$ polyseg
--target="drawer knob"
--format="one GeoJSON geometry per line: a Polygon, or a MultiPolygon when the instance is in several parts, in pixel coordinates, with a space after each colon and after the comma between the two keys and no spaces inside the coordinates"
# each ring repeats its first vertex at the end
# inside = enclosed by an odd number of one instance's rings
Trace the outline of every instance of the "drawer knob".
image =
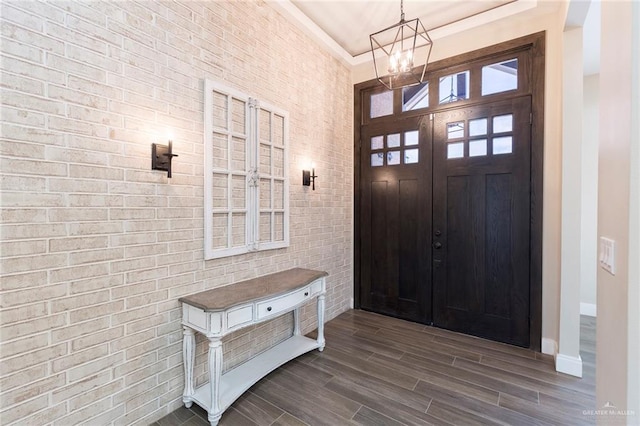
{"type": "Polygon", "coordinates": [[[269,313],[272,309],[272,308],[270,305],[268,308],[267,306],[267,310],[269,313]]]}
{"type": "Polygon", "coordinates": [[[304,295],[304,296],[308,296],[309,294],[309,292],[305,292],[304,295]]]}

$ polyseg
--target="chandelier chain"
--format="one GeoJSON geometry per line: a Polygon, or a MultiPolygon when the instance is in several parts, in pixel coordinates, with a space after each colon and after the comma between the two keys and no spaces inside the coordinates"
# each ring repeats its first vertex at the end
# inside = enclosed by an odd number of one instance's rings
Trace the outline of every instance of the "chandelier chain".
{"type": "Polygon", "coordinates": [[[404,11],[403,4],[403,0],[401,0],[401,21],[404,21],[405,16],[404,11]]]}

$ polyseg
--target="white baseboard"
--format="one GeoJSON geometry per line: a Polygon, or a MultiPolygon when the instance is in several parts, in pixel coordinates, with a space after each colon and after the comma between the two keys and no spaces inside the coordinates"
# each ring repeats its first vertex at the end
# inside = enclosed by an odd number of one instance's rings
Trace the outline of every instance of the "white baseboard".
{"type": "Polygon", "coordinates": [[[350,305],[349,305],[351,309],[354,309],[354,298],[350,298],[350,305]]]}
{"type": "Polygon", "coordinates": [[[555,356],[557,352],[558,345],[556,341],[552,339],[546,338],[542,338],[541,345],[541,352],[548,355],[552,355],[555,356]]]}
{"type": "Polygon", "coordinates": [[[592,317],[596,317],[597,311],[596,304],[584,303],[580,302],[580,314],[583,315],[592,317]]]}
{"type": "Polygon", "coordinates": [[[567,374],[577,377],[582,377],[582,361],[580,356],[574,357],[558,353],[555,358],[556,371],[567,374]]]}

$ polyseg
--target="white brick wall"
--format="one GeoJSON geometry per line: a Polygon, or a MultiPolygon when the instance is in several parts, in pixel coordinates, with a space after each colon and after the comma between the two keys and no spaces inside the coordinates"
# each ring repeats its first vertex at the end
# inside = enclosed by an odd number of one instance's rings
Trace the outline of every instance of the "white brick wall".
{"type": "MultiPolygon", "coordinates": [[[[179,296],[298,266],[329,271],[327,309],[329,319],[347,309],[352,292],[352,88],[349,70],[288,22],[265,2],[163,1],[59,1],[9,0],[1,2],[0,65],[1,114],[0,179],[1,198],[0,381],[0,424],[68,425],[79,423],[125,425],[151,423],[180,405],[183,382],[179,296]],[[291,248],[209,261],[203,261],[203,78],[214,78],[290,112],[291,248]],[[176,154],[172,179],[168,181],[165,173],[150,170],[151,142],[164,143],[171,132],[176,154]],[[314,161],[319,176],[315,193],[300,185],[302,161],[314,161]]],[[[291,318],[286,316],[255,328],[235,333],[225,341],[226,369],[290,333],[291,318]]],[[[196,366],[199,384],[206,380],[206,348],[199,337],[196,366]]],[[[314,329],[315,311],[310,305],[303,310],[304,331],[314,329]]]]}

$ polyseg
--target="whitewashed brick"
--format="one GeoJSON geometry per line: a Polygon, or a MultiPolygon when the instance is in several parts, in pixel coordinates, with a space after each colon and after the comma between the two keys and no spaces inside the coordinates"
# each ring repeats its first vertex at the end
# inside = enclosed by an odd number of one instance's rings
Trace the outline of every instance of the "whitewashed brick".
{"type": "MultiPolygon", "coordinates": [[[[48,81],[59,84],[64,84],[64,74],[63,72],[30,62],[24,61],[20,59],[3,56],[0,62],[0,68],[4,71],[39,80],[48,81]]],[[[3,92],[2,101],[11,105],[20,106],[20,102],[13,97],[24,101],[31,100],[30,109],[38,109],[32,107],[40,105],[44,112],[48,112],[48,110],[55,110],[54,101],[47,102],[46,99],[39,99],[30,94],[21,94],[14,92],[3,92]]]]}
{"type": "Polygon", "coordinates": [[[124,258],[140,257],[158,255],[167,253],[167,244],[151,244],[153,245],[136,246],[130,247],[126,247],[124,253],[124,258]]]}
{"type": "Polygon", "coordinates": [[[69,402],[69,407],[72,412],[82,409],[84,407],[89,406],[99,400],[110,396],[120,390],[124,388],[124,382],[121,380],[116,380],[105,385],[92,389],[73,398],[69,402]]]}
{"type": "Polygon", "coordinates": [[[107,166],[108,161],[102,153],[97,153],[84,150],[71,149],[55,147],[46,147],[45,153],[47,160],[54,161],[66,161],[70,163],[78,163],[107,166]]]}
{"type": "Polygon", "coordinates": [[[13,373],[22,369],[36,365],[59,357],[68,353],[67,346],[66,344],[59,344],[24,354],[11,358],[3,358],[0,362],[0,373],[2,376],[13,373]]]}
{"type": "Polygon", "coordinates": [[[9,139],[27,141],[34,143],[44,143],[50,145],[60,145],[64,144],[64,134],[47,130],[29,127],[17,126],[3,122],[1,129],[3,138],[9,139]]]}
{"type": "Polygon", "coordinates": [[[44,95],[44,84],[40,81],[31,78],[27,78],[7,72],[3,72],[2,79],[0,79],[0,87],[37,95],[44,95]]]}
{"type": "Polygon", "coordinates": [[[105,221],[108,219],[109,213],[108,209],[104,208],[93,208],[73,209],[58,208],[49,210],[49,220],[52,222],[81,222],[85,221],[89,222],[96,221],[105,221]]]}
{"type": "Polygon", "coordinates": [[[126,406],[127,412],[125,416],[119,418],[114,421],[114,426],[131,426],[135,423],[134,419],[139,419],[143,420],[146,416],[152,413],[157,411],[159,406],[159,400],[154,400],[142,406],[134,408],[135,407],[126,406]]]}
{"type": "Polygon", "coordinates": [[[114,47],[109,47],[109,57],[119,61],[125,63],[141,68],[149,72],[154,72],[158,58],[154,50],[126,38],[124,42],[125,49],[121,49],[114,47]]]}
{"type": "Polygon", "coordinates": [[[4,393],[11,389],[22,386],[26,383],[30,383],[46,377],[48,372],[47,365],[42,364],[32,367],[26,368],[14,374],[0,377],[0,388],[4,393]]]}
{"type": "Polygon", "coordinates": [[[42,409],[42,408],[47,407],[48,399],[47,395],[41,395],[40,397],[32,399],[23,403],[0,412],[0,417],[2,420],[3,424],[7,425],[13,423],[13,422],[28,416],[42,409]]]}
{"type": "Polygon", "coordinates": [[[49,114],[61,115],[65,113],[65,105],[61,102],[52,100],[45,98],[18,92],[12,92],[4,89],[0,91],[0,95],[3,100],[3,104],[19,108],[23,108],[28,110],[32,110],[49,114]]]}
{"type": "MultiPolygon", "coordinates": [[[[4,21],[1,30],[2,36],[11,39],[17,40],[30,45],[41,48],[49,52],[54,52],[60,54],[64,54],[64,43],[61,41],[53,39],[39,32],[33,31],[17,25],[12,24],[4,21]]],[[[42,75],[42,80],[47,81],[46,75],[42,75]]],[[[47,71],[43,67],[42,71],[47,71]]],[[[52,73],[47,76],[53,75],[52,73]]],[[[8,68],[14,68],[13,66],[8,68]]]]}
{"type": "MultiPolygon", "coordinates": [[[[32,240],[28,241],[24,241],[8,242],[3,243],[3,245],[1,253],[2,257],[15,256],[28,255],[32,255],[46,252],[46,240],[32,240]]],[[[3,282],[3,289],[7,290],[6,289],[3,282]]]]}
{"type": "MultiPolygon", "coordinates": [[[[12,275],[6,275],[2,277],[2,291],[6,291],[41,286],[47,284],[47,271],[40,271],[34,272],[30,271],[30,272],[12,275]]],[[[10,255],[4,253],[4,244],[3,247],[3,256],[10,255]]]]}
{"type": "Polygon", "coordinates": [[[123,417],[125,413],[125,408],[124,404],[118,406],[101,414],[93,417],[87,422],[91,424],[102,425],[107,425],[111,424],[115,419],[123,417]]]}
{"type": "Polygon", "coordinates": [[[2,52],[6,55],[12,56],[31,62],[42,64],[44,61],[44,52],[42,49],[19,42],[11,39],[1,38],[2,48],[2,52]]]}
{"type": "Polygon", "coordinates": [[[113,301],[111,302],[74,310],[69,313],[69,320],[71,324],[73,324],[84,321],[124,311],[124,301],[113,301]]]}
{"type": "MultiPolygon", "coordinates": [[[[48,207],[60,207],[66,204],[64,196],[56,194],[50,194],[44,193],[35,195],[27,192],[3,192],[1,202],[2,206],[8,208],[48,207]]],[[[17,222],[24,222],[24,216],[23,218],[17,222]]],[[[15,222],[11,220],[6,222],[15,222]]]]}
{"type": "Polygon", "coordinates": [[[75,104],[82,105],[93,108],[105,108],[108,103],[107,99],[96,95],[84,93],[64,87],[53,85],[49,85],[48,90],[48,94],[50,98],[75,104]]]}
{"type": "Polygon", "coordinates": [[[67,376],[69,381],[76,381],[85,378],[121,363],[124,357],[122,353],[117,353],[104,357],[96,358],[95,360],[91,361],[74,368],[67,370],[67,376]]]}
{"type": "Polygon", "coordinates": [[[69,176],[75,178],[87,178],[105,180],[122,180],[124,175],[123,170],[111,168],[90,166],[72,164],[69,167],[69,176]]]}
{"type": "MultiPolygon", "coordinates": [[[[133,322],[131,322],[126,325],[126,329],[127,333],[134,333],[138,331],[147,329],[155,327],[161,324],[165,324],[168,320],[168,315],[164,314],[158,314],[133,322]]],[[[160,298],[156,301],[161,301],[166,300],[166,297],[160,298]]],[[[143,296],[137,296],[138,300],[143,296]]],[[[140,305],[145,306],[141,302],[140,305]]],[[[166,291],[164,294],[166,295],[166,291]]]]}
{"type": "Polygon", "coordinates": [[[148,353],[139,357],[129,360],[113,369],[113,375],[118,378],[123,377],[147,365],[155,363],[158,359],[157,353],[153,352],[148,353]]]}
{"type": "Polygon", "coordinates": [[[95,402],[86,407],[72,412],[68,415],[57,420],[52,424],[55,426],[66,426],[74,424],[80,424],[92,417],[96,416],[105,411],[111,408],[111,401],[107,398],[100,401],[95,402]]]}
{"type": "Polygon", "coordinates": [[[79,381],[73,383],[67,386],[61,387],[59,389],[52,392],[52,401],[56,403],[67,400],[79,394],[87,391],[95,387],[108,383],[110,379],[110,374],[107,370],[102,372],[85,378],[79,381]]]}
{"type": "Polygon", "coordinates": [[[52,372],[57,372],[64,371],[76,366],[105,357],[109,352],[108,344],[104,344],[81,351],[73,353],[67,356],[56,358],[51,363],[52,372]]]}
{"type": "Polygon", "coordinates": [[[87,20],[100,27],[106,26],[107,17],[109,16],[116,19],[121,18],[121,13],[116,9],[108,7],[108,5],[101,5],[97,1],[90,4],[83,3],[79,4],[61,2],[56,5],[68,13],[87,20]],[[102,13],[103,11],[108,12],[110,13],[102,13]]]}
{"type": "Polygon", "coordinates": [[[91,235],[104,234],[117,234],[123,232],[123,227],[122,223],[116,222],[89,222],[85,223],[72,223],[68,225],[69,229],[69,236],[91,235]]]}
{"type": "Polygon", "coordinates": [[[45,127],[45,115],[43,114],[18,108],[13,108],[3,105],[0,109],[0,115],[5,123],[14,123],[20,125],[24,125],[38,127],[45,127]]]}
{"type": "Polygon", "coordinates": [[[89,109],[89,108],[70,105],[68,108],[67,116],[73,119],[101,124],[113,127],[123,127],[123,120],[120,115],[111,113],[96,109],[89,109]]]}
{"type": "Polygon", "coordinates": [[[52,419],[60,418],[68,413],[66,403],[62,403],[38,412],[32,415],[23,418],[19,421],[24,424],[35,425],[41,425],[52,419]]]}
{"type": "MultiPolygon", "coordinates": [[[[68,255],[64,254],[39,254],[41,255],[28,256],[12,257],[3,259],[0,263],[0,274],[10,274],[41,269],[47,269],[58,266],[62,264],[66,264],[68,255]]],[[[2,298],[1,304],[4,304],[4,298],[2,298]]]]}
{"type": "MultiPolygon", "coordinates": [[[[107,49],[107,44],[103,41],[96,38],[90,37],[80,32],[55,23],[48,22],[45,27],[46,28],[46,32],[51,38],[58,39],[90,50],[99,54],[106,55],[107,49]]],[[[68,55],[73,59],[79,59],[72,55],[68,55]]],[[[77,49],[74,45],[72,48],[77,49]]],[[[69,49],[67,49],[67,53],[69,53],[69,49]]],[[[94,63],[93,65],[99,65],[94,63]]]]}
{"type": "Polygon", "coordinates": [[[42,17],[39,17],[32,14],[29,14],[15,7],[10,3],[5,2],[1,6],[1,10],[3,18],[11,22],[16,23],[21,26],[40,32],[42,31],[44,21],[42,17]]]}
{"type": "Polygon", "coordinates": [[[104,249],[87,251],[75,252],[69,254],[69,264],[72,265],[88,264],[98,262],[111,261],[125,258],[123,249],[116,248],[112,249],[104,249]]]}
{"type": "Polygon", "coordinates": [[[35,382],[30,383],[20,388],[4,393],[0,395],[0,410],[15,404],[19,404],[27,400],[40,395],[45,394],[50,391],[64,385],[66,382],[65,374],[57,374],[35,382]]]}
{"type": "Polygon", "coordinates": [[[71,342],[72,351],[77,351],[93,346],[110,342],[123,336],[124,332],[124,327],[117,327],[98,332],[93,332],[86,336],[82,336],[75,339],[71,342]]]}
{"type": "Polygon", "coordinates": [[[111,271],[116,273],[132,271],[142,269],[147,269],[153,267],[155,264],[155,259],[150,257],[148,258],[141,258],[129,260],[116,261],[112,261],[110,264],[111,271]]]}
{"type": "MultiPolygon", "coordinates": [[[[0,311],[0,322],[3,326],[0,330],[3,340],[8,340],[24,334],[17,332],[9,332],[13,326],[7,326],[9,324],[35,318],[42,319],[48,312],[47,302],[42,302],[29,305],[23,305],[17,308],[9,309],[0,311]]],[[[62,316],[57,316],[57,318],[62,319],[62,323],[56,324],[52,320],[53,326],[65,324],[65,318],[62,316]]],[[[37,333],[39,331],[37,327],[34,327],[33,333],[37,333]]],[[[30,325],[34,323],[26,324],[25,328],[30,325]]]]}
{"type": "Polygon", "coordinates": [[[67,287],[66,283],[36,287],[7,292],[0,294],[0,308],[14,307],[19,305],[49,300],[66,295],[67,291],[67,287]]]}
{"type": "MultiPolygon", "coordinates": [[[[347,308],[351,288],[352,124],[342,118],[352,115],[352,88],[349,72],[270,7],[249,2],[207,4],[190,2],[14,2],[8,6],[20,10],[25,23],[2,20],[2,87],[35,103],[25,109],[17,96],[4,105],[4,157],[27,162],[43,154],[24,143],[45,145],[43,163],[16,163],[0,173],[3,191],[2,238],[18,266],[33,261],[33,255],[67,255],[65,262],[42,270],[44,276],[11,275],[7,295],[24,290],[27,300],[0,311],[2,340],[12,352],[36,353],[49,347],[30,346],[33,336],[46,335],[67,345],[56,365],[69,382],[49,391],[50,400],[34,413],[17,406],[27,417],[13,417],[35,424],[65,424],[69,423],[147,425],[181,403],[181,313],[178,296],[301,264],[330,271],[327,311],[330,317],[347,308]],[[298,157],[314,157],[326,176],[312,213],[308,211],[309,200],[296,180],[292,180],[292,245],[289,249],[203,262],[202,78],[213,77],[291,112],[292,166],[298,157]],[[168,180],[165,173],[149,170],[150,143],[163,141],[167,131],[173,132],[177,154],[173,178],[168,180]],[[59,284],[65,293],[43,302],[33,301],[33,290],[59,284]],[[265,79],[260,65],[273,59],[280,79],[265,79]],[[292,60],[314,70],[313,75],[299,74],[287,65],[292,60]],[[110,351],[85,362],[80,355],[94,352],[107,344],[110,351]],[[99,411],[81,412],[94,403],[100,405],[99,411]],[[325,106],[330,86],[332,109],[325,106]],[[66,266],[66,262],[88,262],[80,266],[66,266]],[[112,373],[120,376],[122,388],[112,378],[112,373]],[[63,165],[58,173],[45,169],[63,165]],[[265,34],[259,41],[250,34],[265,34]],[[286,59],[276,53],[287,50],[286,59]],[[123,259],[110,260],[115,253],[123,259]]],[[[290,320],[252,330],[225,349],[228,368],[290,332],[290,320]]],[[[25,387],[54,376],[44,368],[57,361],[55,357],[0,378],[0,383],[25,387]]],[[[199,336],[197,373],[199,383],[206,381],[206,343],[199,336]]],[[[313,327],[313,309],[304,309],[303,327],[313,327]]]]}
{"type": "Polygon", "coordinates": [[[92,277],[104,276],[109,274],[109,265],[106,263],[103,264],[76,266],[65,268],[57,269],[50,271],[50,282],[54,283],[63,282],[92,277]]]}
{"type": "Polygon", "coordinates": [[[49,343],[49,339],[47,333],[41,333],[28,336],[27,337],[11,341],[5,341],[0,344],[0,351],[3,357],[10,357],[18,354],[27,352],[47,346],[49,343]]]}
{"type": "Polygon", "coordinates": [[[94,23],[76,16],[71,15],[67,15],[67,25],[81,33],[90,34],[93,38],[104,41],[111,45],[118,46],[122,46],[123,37],[122,35],[102,27],[98,27],[94,23]]]}
{"type": "Polygon", "coordinates": [[[108,247],[108,237],[104,236],[97,237],[75,237],[55,239],[49,239],[49,252],[71,251],[91,249],[104,248],[108,247]]]}
{"type": "Polygon", "coordinates": [[[145,307],[137,308],[119,313],[112,316],[112,325],[118,325],[123,324],[153,315],[157,312],[155,306],[147,306],[145,307]]]}
{"type": "Polygon", "coordinates": [[[43,145],[31,143],[7,141],[3,141],[3,143],[0,149],[0,154],[8,156],[17,157],[29,158],[34,159],[45,159],[45,146],[43,145]]]}
{"type": "Polygon", "coordinates": [[[102,291],[95,292],[79,295],[75,295],[70,297],[60,298],[51,301],[50,304],[51,313],[56,313],[69,310],[76,309],[91,305],[96,305],[110,300],[110,294],[109,290],[104,290],[102,291]]]}
{"type": "Polygon", "coordinates": [[[48,127],[53,130],[79,134],[87,136],[91,136],[105,138],[108,136],[108,126],[97,124],[80,120],[75,120],[66,118],[50,116],[48,123],[48,127]]]}
{"type": "Polygon", "coordinates": [[[90,292],[108,288],[112,288],[120,285],[124,282],[123,275],[116,275],[112,275],[96,278],[90,278],[90,279],[74,281],[69,283],[69,294],[74,294],[90,292]]]}
{"type": "Polygon", "coordinates": [[[107,142],[103,139],[82,136],[80,135],[68,135],[68,147],[73,148],[82,149],[100,153],[117,153],[122,151],[122,144],[118,142],[111,140],[107,142]]]}

